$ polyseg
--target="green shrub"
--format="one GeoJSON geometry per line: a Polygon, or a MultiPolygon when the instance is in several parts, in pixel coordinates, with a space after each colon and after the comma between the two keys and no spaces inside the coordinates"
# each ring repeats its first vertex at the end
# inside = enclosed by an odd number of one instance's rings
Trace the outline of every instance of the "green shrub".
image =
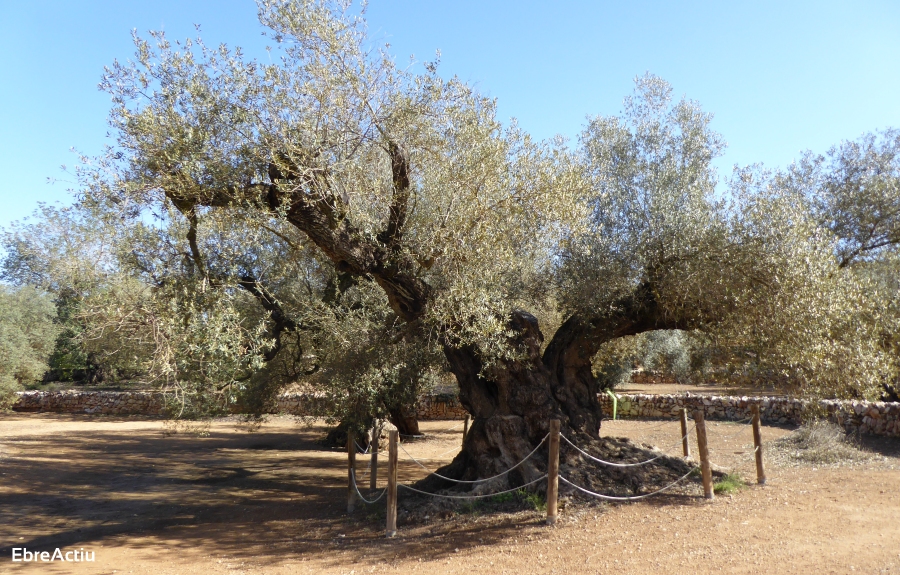
{"type": "Polygon", "coordinates": [[[734,473],[732,473],[725,476],[713,485],[714,494],[729,494],[737,492],[745,486],[745,483],[740,476],[734,473]]]}
{"type": "Polygon", "coordinates": [[[524,490],[520,490],[515,493],[520,495],[535,511],[542,512],[546,511],[546,501],[544,497],[537,493],[530,493],[524,490]]]}

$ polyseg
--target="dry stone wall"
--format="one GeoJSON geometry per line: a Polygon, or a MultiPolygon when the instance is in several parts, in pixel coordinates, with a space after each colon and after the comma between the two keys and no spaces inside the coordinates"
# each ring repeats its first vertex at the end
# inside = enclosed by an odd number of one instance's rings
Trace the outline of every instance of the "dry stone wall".
{"type": "MultiPolygon", "coordinates": [[[[810,407],[817,407],[806,400],[776,397],[741,397],[685,394],[671,395],[622,394],[618,396],[617,416],[625,418],[677,418],[681,409],[686,408],[690,411],[702,410],[707,419],[738,421],[749,419],[751,404],[760,404],[762,421],[771,423],[798,424],[811,413],[810,407]]],[[[19,393],[19,399],[12,409],[23,412],[83,413],[87,414],[164,416],[166,412],[163,394],[151,392],[91,392],[71,391],[49,392],[28,391],[19,393]]],[[[853,401],[819,400],[818,411],[842,425],[847,431],[865,434],[900,437],[900,403],[853,401]]],[[[422,397],[417,407],[417,415],[420,420],[461,419],[466,413],[454,395],[442,394],[422,397]]],[[[274,412],[302,416],[320,416],[329,412],[329,405],[325,397],[308,394],[286,394],[278,398],[274,412]]],[[[600,403],[607,417],[612,417],[613,401],[608,395],[600,395],[600,403]]]]}
{"type": "MultiPolygon", "coordinates": [[[[137,415],[164,416],[166,412],[165,398],[162,394],[154,392],[63,391],[53,392],[27,391],[21,392],[12,410],[20,412],[43,412],[115,415],[137,415]]],[[[328,413],[330,405],[325,397],[308,394],[285,394],[278,398],[274,412],[302,416],[321,416],[328,413]]],[[[466,413],[455,396],[442,394],[422,397],[417,407],[417,415],[420,420],[459,419],[466,413]]]]}
{"type": "Polygon", "coordinates": [[[165,403],[162,394],[151,392],[129,392],[67,391],[51,392],[28,391],[19,393],[19,398],[13,406],[13,411],[31,412],[81,413],[111,415],[141,415],[160,416],[165,415],[165,403]]]}
{"type": "MultiPolygon", "coordinates": [[[[678,418],[681,409],[687,408],[689,412],[702,410],[706,419],[737,421],[750,419],[750,405],[759,404],[762,422],[786,424],[800,424],[804,418],[817,412],[842,425],[847,431],[871,435],[900,436],[900,403],[828,400],[812,401],[779,397],[743,397],[683,394],[674,395],[620,394],[618,398],[617,415],[624,418],[678,418]]],[[[600,395],[600,401],[605,414],[611,418],[613,414],[613,401],[608,395],[600,395]]]]}
{"type": "MultiPolygon", "coordinates": [[[[458,419],[463,418],[466,412],[454,395],[439,394],[420,397],[416,410],[418,420],[431,420],[458,419]]],[[[274,412],[300,416],[323,416],[329,412],[329,405],[325,397],[306,394],[286,394],[278,397],[274,412]]]]}

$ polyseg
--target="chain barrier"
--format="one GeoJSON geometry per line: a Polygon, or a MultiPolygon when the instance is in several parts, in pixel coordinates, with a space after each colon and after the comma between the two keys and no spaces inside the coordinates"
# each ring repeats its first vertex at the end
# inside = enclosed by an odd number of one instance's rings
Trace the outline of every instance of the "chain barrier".
{"type": "Polygon", "coordinates": [[[561,475],[558,476],[559,480],[576,489],[584,493],[600,499],[615,501],[632,501],[644,499],[661,493],[671,488],[685,479],[690,475],[700,468],[695,466],[687,473],[678,479],[666,486],[656,491],[646,494],[635,496],[613,496],[596,493],[573,483],[561,475]]]}
{"type": "Polygon", "coordinates": [[[495,493],[474,495],[451,495],[432,493],[419,490],[403,484],[399,484],[398,486],[417,493],[441,498],[456,499],[476,499],[496,496],[520,490],[543,480],[547,479],[548,475],[544,474],[536,479],[517,487],[495,493]]]}
{"type": "Polygon", "coordinates": [[[513,466],[497,475],[488,478],[475,480],[458,480],[443,476],[430,470],[421,463],[406,451],[402,444],[399,444],[404,453],[406,453],[407,457],[432,475],[451,482],[467,484],[475,484],[487,482],[505,475],[520,466],[537,452],[538,450],[549,437],[549,432],[530,453],[524,458],[513,466]]]}

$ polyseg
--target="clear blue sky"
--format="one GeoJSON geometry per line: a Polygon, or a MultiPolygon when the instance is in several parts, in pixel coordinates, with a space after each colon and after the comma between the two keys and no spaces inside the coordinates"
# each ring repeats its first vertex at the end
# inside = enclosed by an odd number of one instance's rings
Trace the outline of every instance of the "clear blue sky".
{"type": "MultiPolygon", "coordinates": [[[[372,0],[368,10],[370,31],[390,42],[400,63],[414,53],[418,60],[432,60],[436,49],[442,50],[442,74],[462,77],[498,100],[502,118],[517,117],[522,126],[540,139],[560,133],[574,138],[589,115],[618,113],[636,75],[649,71],[669,80],[678,96],[687,95],[715,114],[714,126],[730,144],[719,168],[758,162],[777,167],[790,163],[803,148],[822,152],[832,145],[871,130],[900,125],[900,2],[864,0],[850,2],[812,1],[564,1],[372,0]]],[[[264,42],[252,0],[126,2],[107,0],[0,0],[0,227],[30,214],[39,201],[70,201],[66,182],[47,185],[47,177],[65,178],[58,166],[76,163],[70,148],[96,154],[105,143],[108,97],[96,89],[104,65],[132,55],[130,30],[164,29],[173,40],[196,35],[192,24],[199,23],[207,44],[225,42],[264,58],[264,42]]]]}

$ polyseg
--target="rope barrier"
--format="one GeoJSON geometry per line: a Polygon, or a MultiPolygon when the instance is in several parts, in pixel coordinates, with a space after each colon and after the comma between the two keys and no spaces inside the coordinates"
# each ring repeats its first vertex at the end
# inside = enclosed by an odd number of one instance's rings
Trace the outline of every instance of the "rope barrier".
{"type": "Polygon", "coordinates": [[[355,491],[358,497],[365,503],[369,504],[373,504],[377,502],[384,496],[387,491],[387,488],[383,488],[381,494],[373,500],[367,500],[361,493],[358,488],[355,475],[355,470],[351,470],[352,483],[355,491]]]}
{"type": "Polygon", "coordinates": [[[497,475],[488,478],[476,480],[458,480],[443,476],[430,470],[408,453],[400,443],[400,447],[403,451],[411,460],[431,474],[445,480],[457,483],[472,484],[483,483],[503,476],[521,465],[537,452],[549,436],[549,432],[534,449],[524,458],[513,466],[497,475]]]}
{"type": "Polygon", "coordinates": [[[456,446],[429,459],[439,459],[448,454],[455,451],[458,452],[462,449],[460,448],[462,447],[456,446]]]}
{"type": "Polygon", "coordinates": [[[403,484],[397,486],[420,494],[443,498],[456,499],[473,499],[492,497],[520,490],[534,484],[547,478],[547,473],[536,479],[520,486],[506,490],[490,494],[470,495],[449,495],[425,492],[403,484]]]}
{"type": "Polygon", "coordinates": [[[371,471],[370,466],[371,468],[371,464],[369,464],[369,465],[362,468],[361,471],[364,480],[370,475],[371,471]]]}
{"type": "MultiPolygon", "coordinates": [[[[641,431],[644,432],[652,431],[674,423],[679,423],[678,419],[673,420],[667,420],[660,424],[649,428],[641,428],[641,431]]],[[[609,419],[604,421],[608,422],[613,421],[627,421],[625,420],[615,420],[609,419]]],[[[690,417],[687,419],[691,419],[690,417]]]]}
{"type": "MultiPolygon", "coordinates": [[[[645,432],[648,431],[652,431],[660,428],[666,425],[674,423],[678,423],[678,419],[674,420],[671,420],[655,426],[640,430],[645,432]]],[[[752,421],[753,417],[751,416],[738,421],[724,421],[721,423],[731,423],[738,425],[748,423],[752,421]]],[[[737,433],[724,437],[728,439],[735,436],[743,432],[743,429],[737,433]]],[[[687,418],[689,421],[693,421],[693,416],[692,418],[689,414],[687,418]]],[[[615,421],[610,419],[611,420],[603,420],[606,421],[615,421]]],[[[624,420],[614,420],[617,421],[626,421],[624,420]]],[[[711,419],[706,421],[711,422],[711,419]]]]}
{"type": "Polygon", "coordinates": [[[463,424],[463,422],[459,423],[453,427],[441,431],[433,432],[436,433],[448,433],[452,431],[455,431],[461,428],[463,424]]]}
{"type": "Polygon", "coordinates": [[[398,433],[400,437],[403,437],[417,439],[425,439],[429,437],[429,435],[434,435],[438,434],[447,433],[457,430],[464,424],[460,423],[453,427],[438,431],[428,434],[419,434],[415,435],[398,433]]]}
{"type": "MultiPolygon", "coordinates": [[[[741,428],[735,433],[719,437],[723,441],[727,441],[732,439],[748,431],[744,428],[741,428]]],[[[753,416],[749,416],[751,417],[735,422],[734,421],[735,425],[742,425],[750,422],[753,420],[753,416]]],[[[735,464],[730,467],[730,473],[734,473],[737,468],[737,464],[735,464]]],[[[750,452],[750,455],[755,455],[757,448],[750,452]]]]}
{"type": "MultiPolygon", "coordinates": [[[[600,459],[588,453],[580,448],[562,434],[559,434],[561,438],[583,455],[596,462],[605,465],[613,467],[621,468],[636,467],[648,464],[661,458],[668,455],[665,451],[653,458],[637,463],[616,463],[600,459]]],[[[685,438],[687,438],[696,426],[693,426],[685,435],[681,437],[673,447],[680,445],[685,438]]]]}
{"type": "Polygon", "coordinates": [[[643,499],[664,492],[682,481],[700,467],[695,467],[678,479],[666,486],[654,492],[637,496],[612,496],[596,493],[579,486],[571,482],[561,475],[559,476],[559,480],[574,488],[579,490],[587,494],[600,499],[618,501],[631,501],[643,499]]]}
{"type": "MultiPolygon", "coordinates": [[[[747,431],[743,428],[734,433],[723,437],[720,436],[720,439],[724,439],[726,440],[731,439],[747,431]]],[[[746,418],[737,422],[733,422],[736,425],[740,425],[745,424],[751,422],[753,418],[752,419],[752,415],[750,418],[746,418]]]]}

